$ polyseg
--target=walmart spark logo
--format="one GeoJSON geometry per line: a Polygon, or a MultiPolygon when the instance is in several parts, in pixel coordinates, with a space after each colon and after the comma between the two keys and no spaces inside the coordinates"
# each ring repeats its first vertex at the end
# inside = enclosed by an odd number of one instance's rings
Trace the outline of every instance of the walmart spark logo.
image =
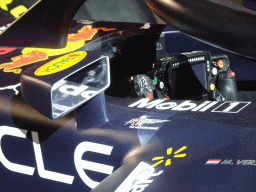
{"type": "MultiPolygon", "coordinates": [[[[186,153],[179,154],[181,153],[179,152],[185,151],[183,150],[187,149],[187,146],[184,146],[182,147],[173,153],[175,155],[172,157],[177,158],[181,158],[186,156],[186,153]]],[[[163,156],[158,156],[160,157],[155,157],[151,160],[154,161],[159,161],[157,162],[151,166],[154,167],[162,163],[163,162],[164,162],[165,157],[163,156]]],[[[171,147],[166,150],[167,156],[170,156],[172,154],[173,148],[171,147]]],[[[171,165],[171,158],[167,158],[169,159],[166,159],[165,164],[165,166],[167,166],[171,165]]]]}

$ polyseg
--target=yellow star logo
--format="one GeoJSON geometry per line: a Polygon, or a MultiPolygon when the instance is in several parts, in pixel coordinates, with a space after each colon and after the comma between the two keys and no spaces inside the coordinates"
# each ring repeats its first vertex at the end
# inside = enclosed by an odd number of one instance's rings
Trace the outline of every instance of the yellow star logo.
{"type": "Polygon", "coordinates": [[[13,2],[13,0],[1,0],[0,3],[0,8],[6,11],[8,11],[7,3],[8,4],[9,4],[13,2]]]}
{"type": "MultiPolygon", "coordinates": [[[[184,150],[187,149],[187,146],[184,146],[182,147],[176,151],[174,152],[174,156],[172,157],[177,158],[181,158],[186,156],[186,153],[180,154],[179,153],[184,150]]],[[[151,166],[154,167],[163,162],[164,162],[164,156],[157,156],[159,157],[155,157],[151,160],[154,161],[160,160],[151,166]]],[[[171,155],[173,150],[173,148],[171,147],[166,150],[167,156],[171,155]]],[[[171,160],[170,158],[165,161],[165,166],[167,166],[171,165],[171,160]]]]}

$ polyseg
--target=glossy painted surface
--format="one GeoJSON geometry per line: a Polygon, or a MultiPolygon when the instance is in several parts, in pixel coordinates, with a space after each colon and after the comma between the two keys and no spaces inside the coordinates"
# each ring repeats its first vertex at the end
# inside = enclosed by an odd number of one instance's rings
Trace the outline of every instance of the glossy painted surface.
{"type": "MultiPolygon", "coordinates": [[[[65,54],[66,50],[60,52],[38,49],[18,48],[0,56],[0,169],[1,187],[3,191],[122,191],[255,191],[256,158],[255,103],[251,102],[180,101],[150,100],[125,97],[116,97],[121,90],[113,87],[106,91],[106,96],[101,94],[59,120],[51,120],[36,111],[25,102],[20,91],[20,73],[41,62],[48,62],[65,54]],[[28,62],[28,58],[35,59],[28,62]],[[11,67],[16,63],[16,67],[11,67]]],[[[139,47],[149,51],[156,49],[155,44],[165,25],[159,25],[99,22],[87,24],[80,22],[74,22],[71,32],[77,40],[73,47],[67,52],[102,50],[111,57],[113,78],[112,83],[118,88],[118,81],[123,82],[122,76],[129,76],[130,72],[137,73],[144,73],[138,65],[145,66],[143,70],[147,70],[151,68],[153,58],[144,58],[143,53],[137,53],[141,58],[135,57],[139,47]],[[109,49],[109,43],[113,47],[120,48],[120,55],[109,49]],[[84,30],[89,31],[89,38],[85,35],[84,30]],[[110,39],[119,39],[119,41],[107,41],[110,39]],[[120,74],[123,67],[127,70],[120,74]],[[121,34],[130,34],[125,36],[121,34]]],[[[3,20],[5,25],[11,21],[3,20]]]]}

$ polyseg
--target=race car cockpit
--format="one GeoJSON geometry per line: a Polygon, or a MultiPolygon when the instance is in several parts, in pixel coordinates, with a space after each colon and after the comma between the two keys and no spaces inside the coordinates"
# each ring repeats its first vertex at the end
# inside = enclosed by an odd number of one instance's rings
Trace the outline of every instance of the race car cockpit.
{"type": "MultiPolygon", "coordinates": [[[[25,100],[42,113],[52,118],[55,110],[60,111],[59,103],[71,100],[67,98],[68,88],[62,89],[61,93],[65,92],[63,98],[55,90],[61,85],[68,85],[70,90],[74,82],[80,87],[87,87],[94,82],[94,88],[99,92],[91,90],[81,97],[81,101],[73,102],[72,106],[78,106],[103,91],[110,96],[173,100],[206,100],[229,101],[248,100],[248,95],[251,95],[250,100],[256,99],[254,89],[249,92],[240,89],[247,82],[240,80],[249,75],[239,76],[240,71],[238,58],[233,59],[233,53],[239,57],[243,57],[243,61],[253,62],[256,55],[255,43],[253,35],[256,30],[253,24],[254,12],[237,5],[229,5],[213,1],[202,1],[195,3],[184,1],[145,1],[156,14],[175,29],[159,25],[155,28],[148,26],[149,30],[148,35],[137,35],[129,29],[110,33],[84,45],[80,50],[92,52],[99,51],[98,56],[91,56],[92,59],[84,63],[95,63],[87,69],[80,68],[76,65],[66,73],[54,80],[41,77],[40,70],[24,72],[21,77],[21,87],[25,100]],[[95,76],[96,72],[100,67],[103,71],[105,80],[98,85],[95,80],[102,72],[95,76]],[[183,40],[170,49],[172,44],[177,35],[181,35],[183,40]],[[185,42],[182,32],[196,39],[197,43],[191,38],[185,42]],[[42,99],[49,102],[43,107],[39,104],[42,99]],[[155,51],[157,55],[155,59],[147,53],[155,51]],[[32,89],[38,89],[41,94],[31,94],[32,89]],[[51,87],[42,89],[42,85],[51,83],[51,87]],[[137,65],[141,63],[145,64],[142,70],[137,65]],[[136,57],[133,61],[128,59],[129,55],[136,57]],[[196,44],[194,50],[189,45],[196,44]],[[237,75],[240,81],[236,82],[237,75]],[[203,46],[197,44],[201,41],[203,46]],[[120,68],[120,62],[124,64],[120,68]],[[81,77],[86,74],[90,76],[81,77]],[[180,46],[184,44],[186,48],[180,46]],[[77,71],[71,74],[73,70],[77,71]],[[71,79],[70,83],[66,82],[71,79]],[[216,17],[216,9],[218,14],[216,17]],[[107,67],[110,63],[111,67],[107,67]]],[[[67,38],[72,38],[68,41],[73,41],[72,36],[68,36],[68,32],[75,14],[84,1],[67,1],[55,10],[55,6],[59,5],[58,0],[49,8],[50,1],[44,0],[37,3],[26,13],[0,34],[0,45],[28,47],[55,48],[65,47],[67,43],[67,38]],[[63,19],[49,22],[51,17],[63,19]]],[[[64,115],[75,107],[70,108],[56,118],[64,115]]],[[[49,72],[47,66],[44,70],[49,72]]],[[[110,31],[116,29],[112,27],[110,31]]]]}
{"type": "Polygon", "coordinates": [[[256,104],[255,73],[256,69],[255,12],[239,6],[223,4],[212,0],[145,0],[149,7],[168,24],[109,22],[103,22],[83,20],[73,20],[74,15],[85,0],[40,0],[18,19],[8,18],[0,18],[0,168],[1,191],[73,191],[112,192],[193,191],[197,192],[214,191],[255,191],[256,155],[255,151],[256,141],[255,116],[256,104]],[[247,89],[244,85],[252,85],[247,89]]]}
{"type": "Polygon", "coordinates": [[[162,0],[153,1],[147,0],[146,2],[155,13],[167,23],[180,31],[196,39],[184,38],[179,34],[172,33],[164,37],[165,46],[171,56],[167,56],[156,61],[152,66],[152,71],[145,74],[141,74],[133,76],[130,81],[132,85],[134,93],[137,97],[159,98],[164,99],[203,99],[207,100],[212,99],[221,101],[230,100],[228,101],[245,100],[249,99],[246,95],[251,94],[250,100],[254,98],[254,92],[248,92],[246,93],[242,91],[245,87],[249,87],[254,91],[253,84],[255,80],[255,76],[242,71],[247,67],[252,74],[254,70],[253,66],[255,55],[255,43],[253,35],[256,31],[253,22],[256,15],[253,11],[234,4],[228,4],[217,1],[199,1],[195,2],[185,1],[160,1],[162,0]],[[237,92],[237,87],[235,78],[236,74],[231,70],[229,66],[235,68],[237,74],[244,75],[239,77],[239,92],[237,92]],[[240,61],[233,63],[234,53],[240,55],[240,61]],[[212,53],[226,54],[211,56],[209,52],[207,57],[206,49],[212,53]],[[246,62],[251,59],[250,65],[246,62]],[[242,57],[244,56],[249,57],[248,59],[242,57]],[[202,51],[192,51],[194,50],[204,50],[202,51]],[[232,58],[231,64],[229,58],[232,58]],[[251,82],[248,81],[251,76],[251,82]]]}

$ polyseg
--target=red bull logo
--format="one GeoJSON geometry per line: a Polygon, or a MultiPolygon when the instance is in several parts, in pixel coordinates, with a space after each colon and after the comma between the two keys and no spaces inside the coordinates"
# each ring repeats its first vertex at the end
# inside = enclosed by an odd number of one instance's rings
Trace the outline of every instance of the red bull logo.
{"type": "Polygon", "coordinates": [[[78,33],[68,35],[67,44],[66,48],[58,49],[34,48],[24,48],[22,51],[22,55],[16,56],[12,58],[11,57],[11,62],[0,64],[0,69],[3,69],[4,72],[12,72],[16,74],[20,74],[22,70],[21,67],[36,63],[47,59],[51,56],[56,56],[72,52],[84,46],[85,42],[86,41],[90,40],[96,35],[99,30],[107,31],[111,31],[116,29],[114,28],[94,28],[93,29],[91,25],[87,25],[83,27],[77,32],[78,33]]]}
{"type": "Polygon", "coordinates": [[[87,25],[85,26],[78,31],[78,33],[74,34],[69,34],[68,37],[68,42],[81,41],[87,41],[92,39],[96,34],[99,30],[108,31],[116,30],[113,28],[95,28],[93,29],[91,25],[87,25]]]}
{"type": "Polygon", "coordinates": [[[20,67],[33,63],[37,62],[38,61],[44,60],[48,58],[47,54],[43,52],[38,52],[36,50],[24,55],[21,55],[11,58],[12,62],[8,63],[5,63],[0,65],[0,69],[3,69],[4,72],[12,72],[17,74],[21,73],[22,69],[20,69],[20,67]]]}
{"type": "Polygon", "coordinates": [[[0,47],[0,55],[2,55],[6,54],[15,50],[16,48],[0,47]]]}

